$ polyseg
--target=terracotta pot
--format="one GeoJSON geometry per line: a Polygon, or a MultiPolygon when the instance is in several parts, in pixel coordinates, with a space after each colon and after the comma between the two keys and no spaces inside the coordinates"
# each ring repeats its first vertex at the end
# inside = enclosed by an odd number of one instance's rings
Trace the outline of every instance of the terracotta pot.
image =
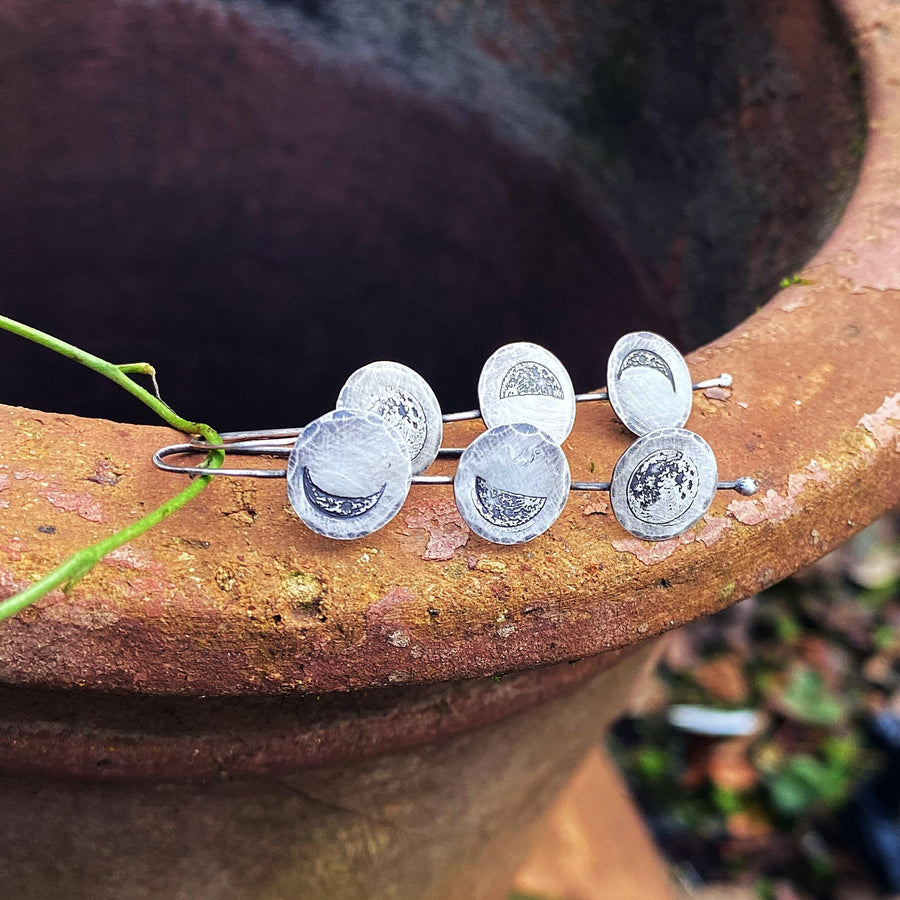
{"type": "MultiPolygon", "coordinates": [[[[0,629],[5,826],[31,837],[0,852],[3,883],[24,896],[181,896],[474,897],[502,888],[526,826],[618,707],[651,636],[742,599],[825,553],[899,500],[898,258],[899,63],[889,46],[900,12],[863,0],[834,9],[814,2],[483,5],[330,2],[10,2],[0,5],[0,122],[3,310],[108,357],[152,360],[172,406],[221,428],[298,424],[327,410],[347,373],[375,357],[398,358],[421,370],[448,408],[471,407],[480,360],[505,339],[540,339],[568,364],[578,390],[601,386],[606,352],[620,333],[641,326],[663,331],[686,348],[695,378],[731,371],[735,388],[698,396],[689,425],[713,445],[723,477],[751,474],[763,484],[758,498],[718,497],[700,525],[678,540],[653,545],[630,538],[598,502],[574,496],[556,526],[531,544],[503,549],[467,534],[447,489],[416,489],[395,522],[365,541],[337,545],[306,532],[287,507],[281,484],[219,481],[169,522],[111,557],[67,595],[55,594],[0,629]],[[776,293],[778,281],[802,268],[803,281],[776,293]]],[[[0,425],[0,574],[6,594],[173,494],[178,484],[149,465],[153,449],[176,438],[166,429],[101,420],[140,414],[92,376],[7,337],[2,396],[38,408],[78,411],[89,418],[5,407],[0,425]]],[[[580,410],[566,449],[575,480],[603,477],[630,441],[606,407],[580,410]]],[[[467,443],[481,426],[460,423],[448,443],[467,443]]]]}

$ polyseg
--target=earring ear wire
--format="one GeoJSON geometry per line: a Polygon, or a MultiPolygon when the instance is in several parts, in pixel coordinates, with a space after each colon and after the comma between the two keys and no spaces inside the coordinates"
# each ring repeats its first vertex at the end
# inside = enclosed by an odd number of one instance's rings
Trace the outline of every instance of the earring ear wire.
{"type": "Polygon", "coordinates": [[[575,395],[567,371],[553,354],[536,344],[523,342],[503,346],[486,361],[479,380],[480,410],[443,414],[429,384],[413,370],[396,362],[374,362],[353,373],[339,393],[336,409],[305,427],[224,432],[218,445],[196,438],[155,451],[152,462],[163,471],[184,474],[287,479],[289,500],[301,519],[315,532],[337,539],[359,538],[383,527],[401,508],[411,485],[453,485],[459,511],[474,532],[496,543],[514,544],[533,539],[556,520],[570,491],[609,491],[614,515],[629,532],[651,541],[681,534],[705,513],[716,490],[733,490],[750,497],[759,487],[751,477],[718,482],[714,454],[703,439],[681,427],[689,414],[694,390],[732,385],[730,374],[691,384],[684,359],[670,343],[651,332],[636,332],[619,339],[608,360],[608,391],[575,395]],[[610,482],[571,482],[568,464],[560,446],[571,430],[576,402],[608,399],[622,422],[641,437],[618,460],[610,482]],[[211,469],[167,463],[166,458],[219,449],[230,454],[288,459],[284,469],[211,469]],[[488,429],[466,448],[440,447],[443,423],[482,417],[488,429]],[[455,476],[421,474],[438,457],[460,459],[455,476]]]}

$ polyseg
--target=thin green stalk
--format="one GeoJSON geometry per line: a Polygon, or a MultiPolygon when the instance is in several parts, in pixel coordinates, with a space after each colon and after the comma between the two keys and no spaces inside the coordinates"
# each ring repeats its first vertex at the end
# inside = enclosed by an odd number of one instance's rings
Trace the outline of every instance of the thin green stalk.
{"type": "Polygon", "coordinates": [[[0,602],[0,622],[13,616],[53,590],[60,587],[67,591],[102,560],[104,556],[158,524],[192,499],[204,489],[212,476],[203,476],[191,482],[189,486],[144,517],[101,541],[77,551],[58,567],[20,592],[0,602]]]}
{"type": "Polygon", "coordinates": [[[117,364],[116,368],[125,375],[138,374],[148,375],[151,378],[156,398],[161,401],[161,397],[156,375],[156,369],[148,363],[144,362],[139,363],[117,364]]]}
{"type": "MultiPolygon", "coordinates": [[[[190,483],[188,487],[139,520],[94,544],[79,550],[58,567],[20,592],[0,602],[0,622],[11,617],[58,587],[67,590],[83,577],[109,553],[158,524],[199,494],[211,480],[211,476],[201,476],[190,483]]],[[[76,361],[115,382],[153,410],[173,428],[189,434],[198,434],[211,443],[221,443],[219,436],[210,426],[182,418],[159,398],[154,368],[146,363],[116,365],[45,333],[7,317],[0,315],[0,328],[32,341],[76,361]],[[129,374],[144,374],[152,377],[156,395],[152,394],[131,379],[129,374]]],[[[219,468],[224,460],[223,451],[212,451],[204,463],[210,468],[219,468]]]]}
{"type": "Polygon", "coordinates": [[[147,363],[125,364],[121,366],[111,363],[57,338],[5,316],[0,316],[0,328],[25,338],[74,360],[108,378],[133,395],[150,408],[175,429],[190,434],[199,434],[212,443],[213,430],[205,424],[189,421],[179,416],[163,401],[130,378],[127,372],[151,374],[156,372],[147,363]]]}

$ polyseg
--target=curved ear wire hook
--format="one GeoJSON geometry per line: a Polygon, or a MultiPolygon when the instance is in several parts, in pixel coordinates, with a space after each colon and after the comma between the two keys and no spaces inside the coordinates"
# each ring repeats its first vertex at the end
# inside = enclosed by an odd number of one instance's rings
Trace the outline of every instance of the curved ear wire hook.
{"type": "MultiPolygon", "coordinates": [[[[304,429],[298,429],[295,436],[288,438],[279,438],[274,440],[230,438],[234,435],[245,435],[250,432],[228,432],[221,435],[223,443],[210,443],[201,438],[192,438],[187,446],[198,452],[207,452],[215,450],[223,450],[229,453],[280,457],[288,457],[297,438],[302,435],[304,429]]],[[[464,448],[440,447],[436,456],[442,458],[458,458],[463,453],[464,448]]]]}
{"type": "MultiPolygon", "coordinates": [[[[460,514],[476,534],[494,543],[515,544],[530,540],[550,527],[562,511],[569,491],[609,491],[612,511],[624,529],[639,538],[655,541],[677,536],[695,524],[706,513],[716,490],[732,490],[749,497],[759,489],[755,480],[746,476],[733,481],[718,481],[715,457],[705,440],[683,429],[663,428],[645,435],[627,449],[616,465],[611,482],[570,482],[568,463],[560,446],[531,424],[499,425],[478,436],[462,455],[456,475],[411,475],[404,447],[396,459],[401,436],[395,434],[394,461],[379,470],[384,473],[364,491],[347,492],[337,485],[327,489],[310,474],[320,470],[340,484],[345,473],[339,461],[327,456],[330,441],[319,442],[318,449],[298,460],[295,447],[266,447],[253,442],[223,444],[232,455],[289,457],[288,467],[273,469],[232,469],[174,465],[165,461],[168,457],[199,452],[190,442],[157,449],[152,461],[160,470],[194,476],[223,475],[232,477],[287,478],[289,501],[307,526],[328,537],[349,539],[369,534],[386,524],[400,509],[411,485],[452,485],[460,514]],[[522,451],[511,463],[507,445],[511,440],[520,451],[536,445],[543,465],[516,473],[518,459],[535,459],[522,451]],[[406,467],[405,481],[398,489],[394,475],[401,459],[406,467]],[[378,518],[382,496],[391,497],[385,514],[378,518]],[[377,517],[367,526],[365,515],[377,517]]],[[[360,454],[360,445],[355,447],[350,470],[358,476],[384,454],[378,447],[360,454]]],[[[388,426],[374,415],[343,411],[343,415],[362,418],[387,432],[388,426]]],[[[311,436],[324,420],[333,428],[340,411],[324,416],[310,427],[311,436]]],[[[342,484],[358,484],[353,476],[342,484]]]]}
{"type": "MultiPolygon", "coordinates": [[[[201,466],[180,466],[162,461],[169,456],[189,454],[195,455],[200,451],[190,443],[183,443],[168,446],[161,448],[154,453],[152,459],[154,465],[159,469],[165,472],[195,476],[202,475],[224,475],[233,477],[286,478],[286,469],[232,469],[216,468],[212,469],[201,466]]],[[[255,449],[247,449],[230,445],[223,445],[231,453],[235,455],[262,455],[262,451],[255,449]]]]}
{"type": "MultiPolygon", "coordinates": [[[[153,454],[152,461],[157,468],[164,472],[194,476],[219,475],[234,477],[267,478],[286,478],[288,469],[228,469],[222,468],[210,469],[201,465],[195,466],[176,465],[164,462],[167,457],[188,454],[195,455],[199,452],[198,447],[191,443],[182,443],[161,448],[153,454]]],[[[290,449],[243,446],[239,444],[209,445],[201,449],[224,449],[228,454],[254,456],[264,455],[287,458],[290,454],[290,449]]],[[[453,483],[453,476],[428,476],[420,475],[412,477],[412,484],[439,484],[448,485],[453,483]]]]}

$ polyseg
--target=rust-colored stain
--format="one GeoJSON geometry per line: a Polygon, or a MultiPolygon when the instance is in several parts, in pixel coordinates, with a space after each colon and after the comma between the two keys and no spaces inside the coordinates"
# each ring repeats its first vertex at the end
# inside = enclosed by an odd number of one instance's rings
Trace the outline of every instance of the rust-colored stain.
{"type": "Polygon", "coordinates": [[[421,558],[427,560],[448,560],[457,555],[457,551],[466,546],[469,538],[470,530],[460,515],[455,504],[451,499],[443,498],[420,509],[410,510],[406,515],[406,521],[409,529],[422,529],[428,533],[427,544],[421,554],[421,558]]]}
{"type": "MultiPolygon", "coordinates": [[[[689,426],[711,443],[723,477],[755,476],[761,483],[760,496],[745,501],[721,493],[700,525],[676,540],[654,545],[630,538],[601,502],[575,494],[550,532],[523,546],[498,547],[468,533],[453,511],[452,488],[413,487],[407,506],[389,526],[360,542],[330,542],[305,530],[287,505],[283,483],[216,480],[196,501],[100,566],[65,595],[59,591],[0,628],[0,681],[8,684],[188,696],[309,694],[464,679],[499,674],[616,651],[742,599],[819,557],[900,500],[900,354],[900,302],[900,244],[893,224],[900,204],[900,100],[886,86],[900,75],[900,58],[870,36],[875,20],[900,30],[900,10],[861,2],[852,7],[874,119],[859,191],[832,237],[802,274],[809,284],[793,285],[736,328],[690,356],[691,373],[699,379],[732,372],[734,387],[697,398],[689,426]]],[[[154,469],[149,459],[156,448],[181,438],[172,431],[3,407],[0,416],[0,591],[8,596],[82,547],[139,518],[185,484],[154,469]]],[[[581,409],[565,449],[574,474],[605,478],[630,441],[608,408],[581,409]]],[[[461,422],[447,429],[447,445],[469,443],[481,426],[461,422]]]]}
{"type": "Polygon", "coordinates": [[[608,501],[600,499],[594,499],[582,505],[582,514],[586,516],[593,515],[607,515],[610,511],[610,507],[608,501]]]}
{"type": "Polygon", "coordinates": [[[895,450],[900,451],[900,391],[891,397],[885,397],[884,401],[874,413],[866,414],[861,417],[858,424],[871,434],[881,448],[888,448],[892,446],[895,450]]]}
{"type": "Polygon", "coordinates": [[[784,496],[769,488],[762,497],[741,501],[732,501],[728,506],[728,512],[739,522],[745,525],[757,525],[764,522],[779,523],[802,510],[797,498],[809,481],[829,486],[832,482],[828,472],[822,469],[816,460],[812,460],[806,468],[807,472],[788,475],[788,490],[784,496]]]}
{"type": "Polygon", "coordinates": [[[88,521],[95,522],[104,522],[103,510],[100,501],[87,492],[53,490],[49,488],[41,491],[41,495],[55,508],[68,512],[73,512],[88,521]]]}
{"type": "Polygon", "coordinates": [[[733,523],[728,517],[717,517],[706,515],[701,519],[701,523],[680,536],[660,542],[649,542],[634,538],[613,541],[613,547],[618,551],[631,553],[642,562],[648,565],[662,562],[670,556],[680,547],[698,541],[709,547],[717,541],[728,530],[732,527],[733,523]]]}

